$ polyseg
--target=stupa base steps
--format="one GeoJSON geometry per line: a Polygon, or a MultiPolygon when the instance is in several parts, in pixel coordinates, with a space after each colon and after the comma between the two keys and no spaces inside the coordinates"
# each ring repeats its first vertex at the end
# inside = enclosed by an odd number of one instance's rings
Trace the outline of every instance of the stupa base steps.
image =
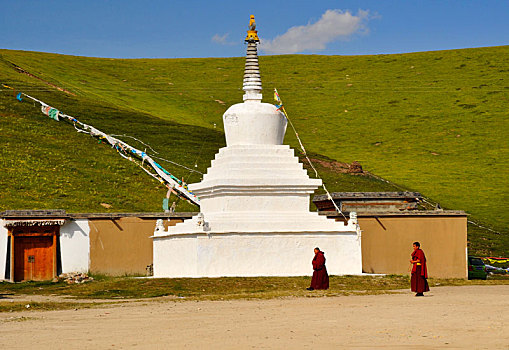
{"type": "Polygon", "coordinates": [[[334,232],[357,235],[361,235],[359,226],[355,220],[350,219],[346,224],[332,220],[320,215],[315,212],[305,212],[301,213],[289,212],[233,212],[222,212],[210,213],[205,215],[200,213],[192,218],[173,226],[168,227],[166,232],[161,220],[155,230],[154,237],[171,236],[177,234],[186,234],[205,233],[209,234],[220,233],[253,233],[276,232],[280,233],[289,232],[293,233],[298,232],[334,232]]]}
{"type": "Polygon", "coordinates": [[[335,275],[354,274],[362,274],[362,269],[360,237],[354,232],[299,232],[233,233],[208,233],[203,231],[198,233],[172,234],[159,237],[154,235],[154,261],[159,261],[154,266],[154,277],[166,277],[170,278],[185,277],[245,277],[268,276],[303,276],[312,274],[311,261],[314,255],[313,250],[317,246],[325,252],[327,261],[326,265],[329,273],[335,275]]]}

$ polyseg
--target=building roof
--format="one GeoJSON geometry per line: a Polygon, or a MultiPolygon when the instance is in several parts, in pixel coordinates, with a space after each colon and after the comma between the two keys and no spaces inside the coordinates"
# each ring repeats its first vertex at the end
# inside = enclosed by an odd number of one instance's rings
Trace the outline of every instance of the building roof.
{"type": "MultiPolygon", "coordinates": [[[[410,211],[406,211],[368,212],[357,213],[357,217],[393,217],[426,216],[469,216],[466,212],[458,210],[414,210],[410,211]]],[[[317,214],[322,215],[329,217],[342,217],[342,214],[335,211],[322,211],[317,214]]]]}
{"type": "Polygon", "coordinates": [[[65,210],[58,209],[54,210],[7,210],[3,212],[0,212],[0,218],[8,220],[19,219],[47,219],[51,218],[68,219],[116,219],[124,217],[153,218],[190,218],[198,213],[194,212],[181,212],[175,213],[153,212],[116,213],[66,213],[65,210]]]}
{"type": "Polygon", "coordinates": [[[0,213],[0,217],[5,219],[18,218],[64,218],[68,216],[65,210],[59,209],[53,209],[49,210],[7,210],[0,213]]]}
{"type": "Polygon", "coordinates": [[[132,213],[70,213],[69,216],[70,219],[115,219],[127,217],[134,217],[148,219],[158,219],[175,218],[179,218],[186,219],[198,214],[198,212],[178,212],[174,213],[154,212],[134,212],[132,213]]]}
{"type": "MultiPolygon", "coordinates": [[[[406,191],[404,192],[337,192],[331,193],[331,197],[335,200],[344,200],[355,199],[359,200],[374,199],[421,199],[422,195],[418,192],[410,192],[406,191]]],[[[327,195],[317,195],[313,197],[313,202],[323,201],[328,199],[327,195]]]]}

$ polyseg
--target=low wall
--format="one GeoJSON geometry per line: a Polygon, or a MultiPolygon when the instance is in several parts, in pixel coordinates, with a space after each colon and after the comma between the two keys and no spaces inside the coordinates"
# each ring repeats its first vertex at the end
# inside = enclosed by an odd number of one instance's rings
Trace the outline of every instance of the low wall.
{"type": "MultiPolygon", "coordinates": [[[[151,237],[154,231],[156,223],[156,219],[146,219],[135,217],[123,217],[115,219],[89,219],[90,231],[90,272],[94,273],[110,275],[145,275],[147,266],[152,264],[153,254],[153,243],[151,237]]],[[[165,225],[173,225],[184,220],[180,219],[171,219],[171,221],[164,220],[165,225]]]]}
{"type": "Polygon", "coordinates": [[[368,273],[409,274],[409,262],[413,241],[419,241],[427,259],[428,273],[430,277],[445,278],[467,278],[467,215],[451,216],[442,215],[432,216],[405,216],[359,216],[358,220],[362,231],[362,261],[363,271],[368,273]]]}
{"type": "MultiPolygon", "coordinates": [[[[362,270],[368,273],[407,274],[413,241],[419,241],[427,257],[429,277],[453,278],[467,278],[467,217],[464,213],[450,214],[442,212],[414,214],[376,215],[361,214],[358,219],[362,232],[362,270]]],[[[113,213],[109,218],[101,217],[97,214],[73,214],[60,229],[60,244],[62,272],[83,271],[112,275],[146,275],[146,266],[153,263],[153,242],[151,238],[158,216],[138,213],[123,217],[113,213]]],[[[246,249],[252,244],[262,244],[267,250],[275,249],[272,254],[276,257],[285,257],[287,264],[273,269],[275,274],[294,265],[305,275],[309,274],[308,267],[309,259],[307,245],[301,253],[299,247],[291,245],[304,242],[298,239],[286,241],[280,246],[267,237],[261,240],[242,241],[246,236],[234,242],[230,249],[246,249]],[[292,256],[292,250],[299,256],[292,256]]],[[[316,237],[313,243],[309,242],[311,249],[318,245],[324,250],[332,273],[337,274],[342,273],[339,265],[348,266],[347,261],[336,264],[337,255],[346,258],[348,250],[345,246],[337,248],[327,242],[322,242],[316,237]]],[[[186,259],[212,262],[205,257],[211,249],[225,249],[218,236],[208,243],[200,241],[202,246],[191,247],[193,251],[186,259]],[[204,254],[198,259],[197,253],[204,254]]],[[[0,220],[0,280],[4,279],[7,260],[7,230],[3,225],[4,220],[0,220]]],[[[172,253],[163,259],[169,262],[182,257],[183,252],[172,249],[182,243],[185,247],[186,238],[182,237],[180,243],[163,243],[161,247],[170,244],[172,253]]],[[[174,225],[193,215],[186,213],[164,220],[165,226],[174,225]]],[[[255,260],[253,262],[253,274],[268,262],[255,260]]],[[[237,250],[235,261],[241,261],[242,257],[237,250]]],[[[199,275],[206,272],[195,270],[192,274],[199,275]]],[[[162,276],[170,273],[160,271],[162,276]]],[[[160,254],[167,254],[161,249],[160,254]]],[[[295,274],[289,271],[284,274],[295,274]]]]}

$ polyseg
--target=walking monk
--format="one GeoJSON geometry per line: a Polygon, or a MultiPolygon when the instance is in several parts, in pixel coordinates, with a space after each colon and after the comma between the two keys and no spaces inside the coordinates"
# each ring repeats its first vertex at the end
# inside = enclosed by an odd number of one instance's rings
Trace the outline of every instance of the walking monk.
{"type": "Polygon", "coordinates": [[[414,251],[412,253],[410,262],[413,266],[411,272],[411,291],[416,292],[416,296],[424,296],[424,292],[430,291],[427,281],[428,276],[427,271],[426,260],[424,252],[420,248],[420,242],[414,242],[413,247],[414,251]]]}
{"type": "Polygon", "coordinates": [[[329,278],[325,264],[326,259],[323,252],[317,247],[314,250],[315,255],[312,261],[313,269],[314,270],[310,287],[306,290],[323,289],[329,289],[329,278]]]}

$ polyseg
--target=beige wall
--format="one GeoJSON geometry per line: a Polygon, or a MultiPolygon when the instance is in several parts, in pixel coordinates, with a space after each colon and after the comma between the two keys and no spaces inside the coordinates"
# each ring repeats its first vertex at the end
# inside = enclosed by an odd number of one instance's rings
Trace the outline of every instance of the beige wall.
{"type": "MultiPolygon", "coordinates": [[[[153,235],[156,219],[144,219],[133,217],[126,217],[114,220],[106,219],[90,219],[90,272],[111,275],[146,275],[146,266],[152,264],[153,258],[152,239],[149,237],[153,235]]],[[[170,223],[164,219],[165,226],[173,225],[184,220],[179,219],[172,219],[170,223]]]]}
{"type": "MultiPolygon", "coordinates": [[[[467,236],[467,216],[406,216],[384,217],[362,217],[358,218],[362,231],[362,257],[363,271],[368,273],[407,274],[413,241],[419,241],[427,257],[429,277],[446,278],[467,278],[466,256],[467,236]]],[[[127,217],[114,220],[106,219],[90,219],[90,272],[112,275],[145,275],[147,265],[153,264],[152,236],[155,226],[156,220],[127,217]]],[[[170,222],[164,220],[165,226],[173,225],[184,220],[173,218],[170,222]]]]}
{"type": "Polygon", "coordinates": [[[379,217],[378,221],[373,217],[359,217],[358,221],[362,231],[362,249],[363,271],[369,273],[402,274],[408,274],[410,255],[412,251],[412,245],[413,241],[419,241],[426,256],[429,277],[448,278],[467,278],[467,258],[466,254],[467,240],[467,216],[401,216],[399,217],[379,217]]]}

